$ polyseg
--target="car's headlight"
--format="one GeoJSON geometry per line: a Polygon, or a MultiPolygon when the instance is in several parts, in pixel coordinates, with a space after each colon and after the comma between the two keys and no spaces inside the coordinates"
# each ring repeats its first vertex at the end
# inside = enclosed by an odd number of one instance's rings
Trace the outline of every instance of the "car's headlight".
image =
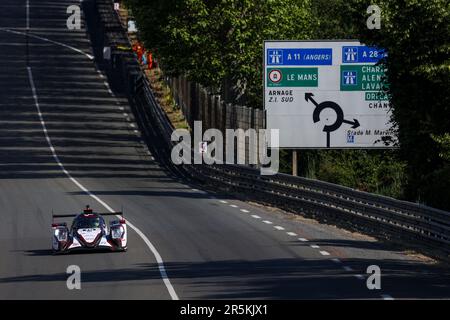
{"type": "Polygon", "coordinates": [[[58,241],[67,241],[67,237],[68,233],[67,234],[67,229],[59,228],[58,227],[55,231],[55,236],[57,237],[58,241]]]}
{"type": "Polygon", "coordinates": [[[124,230],[122,226],[117,227],[111,228],[111,237],[114,239],[118,239],[122,238],[123,234],[124,234],[124,230]]]}

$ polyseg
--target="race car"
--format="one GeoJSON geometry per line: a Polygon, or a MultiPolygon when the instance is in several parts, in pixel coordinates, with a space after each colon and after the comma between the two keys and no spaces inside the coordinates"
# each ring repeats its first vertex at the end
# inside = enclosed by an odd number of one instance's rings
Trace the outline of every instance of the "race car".
{"type": "Polygon", "coordinates": [[[52,229],[53,233],[52,240],[52,248],[54,254],[68,253],[74,251],[93,251],[97,250],[118,251],[127,251],[127,229],[126,222],[123,218],[123,212],[105,213],[99,213],[93,212],[89,206],[87,206],[80,214],[52,214],[52,229]],[[55,219],[68,218],[75,217],[69,230],[66,222],[55,222],[55,219]],[[109,223],[109,229],[105,221],[104,216],[120,216],[120,220],[114,220],[109,223]]]}

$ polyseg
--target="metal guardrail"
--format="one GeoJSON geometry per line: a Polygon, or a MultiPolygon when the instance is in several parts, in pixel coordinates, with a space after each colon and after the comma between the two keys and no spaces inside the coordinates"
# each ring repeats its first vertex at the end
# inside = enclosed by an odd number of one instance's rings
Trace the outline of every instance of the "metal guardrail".
{"type": "MultiPolygon", "coordinates": [[[[441,257],[449,258],[450,250],[450,213],[422,205],[364,192],[326,182],[281,174],[270,176],[261,176],[258,169],[237,165],[190,165],[176,166],[170,163],[170,153],[174,143],[170,139],[173,128],[168,118],[157,102],[147,80],[132,54],[122,54],[120,58],[123,65],[118,71],[124,79],[132,79],[133,86],[127,90],[142,130],[148,135],[157,135],[158,149],[164,153],[166,164],[176,169],[179,173],[214,187],[224,189],[242,195],[249,199],[290,211],[345,226],[389,240],[398,240],[405,245],[423,249],[427,252],[438,252],[441,257]]],[[[100,2],[112,2],[108,0],[96,0],[100,2]]]]}

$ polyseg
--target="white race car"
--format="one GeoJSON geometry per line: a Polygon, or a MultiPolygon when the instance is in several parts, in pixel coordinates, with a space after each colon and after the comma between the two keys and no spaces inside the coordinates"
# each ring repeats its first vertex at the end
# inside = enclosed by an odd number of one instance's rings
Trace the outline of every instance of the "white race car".
{"type": "Polygon", "coordinates": [[[53,230],[52,248],[54,254],[68,253],[74,251],[92,251],[96,250],[123,251],[127,251],[127,227],[122,212],[108,213],[96,213],[92,211],[88,205],[81,214],[73,214],[53,215],[52,232],[53,230]],[[55,223],[54,219],[66,218],[75,217],[69,230],[66,222],[55,223]],[[120,220],[114,220],[110,222],[108,227],[103,216],[120,216],[120,220]]]}

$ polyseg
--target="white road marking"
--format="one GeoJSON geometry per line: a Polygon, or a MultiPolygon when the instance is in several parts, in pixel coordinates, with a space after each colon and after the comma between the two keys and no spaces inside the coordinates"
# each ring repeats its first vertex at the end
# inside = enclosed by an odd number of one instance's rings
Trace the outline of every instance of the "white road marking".
{"type": "Polygon", "coordinates": [[[330,260],[334,262],[335,263],[339,263],[337,264],[341,263],[341,260],[337,258],[334,258],[330,260]]]}
{"type": "Polygon", "coordinates": [[[228,206],[231,206],[229,207],[237,208],[239,206],[232,204],[228,206]]]}
{"type": "Polygon", "coordinates": [[[119,107],[119,110],[123,111],[124,109],[124,107],[119,107]]]}
{"type": "Polygon", "coordinates": [[[129,125],[134,128],[136,126],[132,123],[129,124],[129,125]]]}
{"type": "MultiPolygon", "coordinates": [[[[28,33],[29,38],[30,37],[44,41],[60,46],[64,47],[81,54],[85,56],[90,60],[94,60],[93,56],[84,52],[83,51],[76,48],[63,43],[52,40],[32,34],[28,33]]],[[[27,33],[13,30],[9,29],[0,29],[0,30],[11,33],[15,34],[24,35],[24,37],[27,33]]]]}
{"type": "Polygon", "coordinates": [[[274,228],[281,231],[281,230],[285,230],[285,228],[280,226],[274,226],[274,228]]]}
{"type": "MultiPolygon", "coordinates": [[[[31,68],[27,66],[29,80],[31,87],[34,101],[45,138],[52,153],[53,158],[57,164],[70,180],[79,188],[88,195],[95,200],[110,212],[116,212],[108,204],[92,193],[73,177],[71,175],[65,168],[58,156],[50,138],[40,107],[31,68]]],[[[135,226],[129,221],[127,221],[127,225],[137,233],[142,239],[153,254],[158,264],[159,271],[162,279],[172,299],[177,300],[179,299],[169,279],[165,268],[163,259],[155,247],[140,229],[135,226]]]]}
{"type": "Polygon", "coordinates": [[[128,113],[123,113],[123,116],[128,117],[128,113]]]}
{"type": "Polygon", "coordinates": [[[245,213],[249,213],[250,211],[245,209],[241,209],[240,211],[245,213]]]}
{"type": "Polygon", "coordinates": [[[19,42],[21,43],[17,42],[13,43],[14,42],[0,42],[0,45],[3,46],[18,46],[23,47],[23,43],[19,42]]]}
{"type": "Polygon", "coordinates": [[[298,238],[299,241],[304,242],[308,242],[309,240],[305,238],[298,238]]]}
{"type": "Polygon", "coordinates": [[[328,256],[330,255],[330,253],[326,251],[319,251],[321,255],[328,256]]]}
{"type": "Polygon", "coordinates": [[[395,299],[391,296],[387,294],[385,294],[381,295],[382,299],[385,300],[393,300],[395,299]]]}
{"type": "Polygon", "coordinates": [[[257,215],[252,215],[250,216],[256,219],[261,219],[261,217],[257,215]]]}
{"type": "Polygon", "coordinates": [[[30,14],[30,9],[29,0],[27,0],[26,5],[26,28],[29,29],[30,27],[30,18],[29,20],[30,14]]]}
{"type": "Polygon", "coordinates": [[[228,202],[224,200],[223,200],[218,201],[224,204],[227,204],[228,202]]]}
{"type": "Polygon", "coordinates": [[[272,224],[272,222],[267,220],[263,220],[263,223],[270,224],[272,224]]]}
{"type": "Polygon", "coordinates": [[[288,232],[286,233],[290,236],[297,236],[297,234],[293,232],[288,232]]]}
{"type": "Polygon", "coordinates": [[[138,133],[138,130],[135,130],[132,132],[137,133],[138,133]]]}
{"type": "Polygon", "coordinates": [[[312,245],[309,247],[316,249],[320,248],[320,246],[316,245],[312,245]]]}
{"type": "Polygon", "coordinates": [[[348,266],[343,266],[343,269],[346,271],[350,271],[348,272],[353,271],[353,268],[352,268],[348,266]]]}

